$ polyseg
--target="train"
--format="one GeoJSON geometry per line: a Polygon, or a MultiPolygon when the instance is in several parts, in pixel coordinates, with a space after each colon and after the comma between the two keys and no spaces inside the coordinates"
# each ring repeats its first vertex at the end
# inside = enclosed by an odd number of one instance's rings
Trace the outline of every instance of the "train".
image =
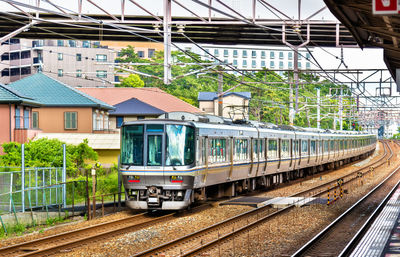
{"type": "Polygon", "coordinates": [[[345,164],[367,156],[374,152],[377,140],[376,135],[353,131],[339,131],[270,124],[254,121],[238,120],[234,121],[222,117],[181,112],[170,112],[153,119],[124,122],[121,127],[120,173],[125,190],[126,204],[130,209],[145,210],[182,210],[188,208],[196,201],[219,197],[231,197],[241,193],[275,185],[329,169],[333,169],[345,164]]]}

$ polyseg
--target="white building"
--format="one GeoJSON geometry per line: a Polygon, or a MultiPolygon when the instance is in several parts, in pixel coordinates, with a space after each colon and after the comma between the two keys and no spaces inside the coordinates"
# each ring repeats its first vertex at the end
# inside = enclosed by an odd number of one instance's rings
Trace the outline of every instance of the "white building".
{"type": "MultiPolygon", "coordinates": [[[[295,52],[291,49],[287,47],[281,47],[267,46],[269,47],[243,46],[238,45],[230,46],[208,45],[201,45],[211,56],[197,46],[189,45],[185,45],[184,48],[200,55],[205,60],[214,60],[213,56],[214,56],[224,62],[231,64],[239,69],[260,69],[265,68],[275,70],[290,70],[294,68],[294,56],[295,52]]],[[[298,66],[300,70],[312,69],[311,56],[306,48],[299,50],[298,57],[299,55],[298,66]]],[[[278,71],[278,73],[282,74],[282,72],[278,71]]],[[[312,48],[309,48],[312,53],[312,48]]]]}

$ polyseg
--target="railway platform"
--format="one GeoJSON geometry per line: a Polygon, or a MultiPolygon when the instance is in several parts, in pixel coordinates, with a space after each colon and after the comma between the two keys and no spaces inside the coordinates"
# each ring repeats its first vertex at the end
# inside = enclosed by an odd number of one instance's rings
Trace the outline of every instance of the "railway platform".
{"type": "Polygon", "coordinates": [[[369,256],[400,256],[400,187],[399,185],[395,192],[383,208],[378,216],[356,246],[350,255],[354,257],[369,256]]]}

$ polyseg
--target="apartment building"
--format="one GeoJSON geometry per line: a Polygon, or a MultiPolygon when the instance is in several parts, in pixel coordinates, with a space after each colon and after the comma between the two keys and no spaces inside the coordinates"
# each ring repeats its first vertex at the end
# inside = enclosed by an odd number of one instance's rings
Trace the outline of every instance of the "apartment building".
{"type": "Polygon", "coordinates": [[[141,42],[121,41],[101,41],[100,44],[108,47],[118,52],[122,49],[128,47],[128,45],[131,45],[140,58],[149,59],[153,57],[156,51],[163,51],[164,47],[163,43],[149,42],[141,42]]]}
{"type": "MultiPolygon", "coordinates": [[[[270,47],[272,46],[265,47],[243,46],[238,45],[232,46],[202,45],[201,47],[205,49],[205,51],[196,46],[189,45],[185,45],[184,48],[200,55],[205,60],[214,60],[214,56],[226,63],[230,63],[235,67],[239,69],[260,69],[265,68],[273,70],[290,70],[294,68],[294,56],[296,53],[288,47],[270,47]],[[206,52],[210,53],[211,55],[207,54],[206,52]]],[[[305,49],[303,49],[298,52],[298,66],[300,70],[310,69],[312,68],[311,57],[310,53],[305,49]]],[[[276,72],[282,75],[284,71],[278,71],[276,72]]]]}
{"type": "Polygon", "coordinates": [[[74,87],[112,87],[116,79],[114,75],[114,68],[104,63],[115,61],[116,52],[100,45],[100,42],[96,41],[54,40],[40,40],[18,39],[14,38],[4,42],[0,46],[0,54],[1,58],[0,67],[1,74],[0,79],[0,83],[7,84],[14,82],[35,73],[39,71],[64,83],[74,87]]]}

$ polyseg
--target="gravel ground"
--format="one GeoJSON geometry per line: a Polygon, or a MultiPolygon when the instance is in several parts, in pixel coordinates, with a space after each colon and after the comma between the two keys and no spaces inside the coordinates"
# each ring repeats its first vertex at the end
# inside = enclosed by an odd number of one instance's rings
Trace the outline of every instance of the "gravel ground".
{"type": "MultiPolygon", "coordinates": [[[[241,238],[231,242],[226,245],[221,246],[221,255],[228,256],[274,256],[288,253],[290,248],[297,249],[295,246],[299,245],[299,239],[304,235],[315,234],[322,226],[326,225],[338,215],[347,204],[356,198],[356,190],[361,192],[361,187],[354,185],[347,189],[352,193],[344,196],[343,200],[336,202],[333,206],[318,205],[314,205],[301,208],[296,208],[287,214],[272,220],[265,225],[249,233],[246,238],[241,238]],[[234,253],[232,245],[236,245],[234,253]],[[257,249],[257,251],[251,250],[246,249],[257,249]]],[[[219,206],[216,203],[214,207],[194,214],[179,218],[167,224],[159,224],[148,228],[111,239],[106,242],[89,245],[84,246],[69,253],[60,254],[60,256],[128,256],[161,244],[211,225],[228,218],[252,209],[251,207],[245,206],[219,206]]],[[[318,176],[313,179],[280,188],[264,193],[268,197],[288,195],[306,188],[314,186],[318,183],[324,183],[328,180],[340,177],[360,167],[353,165],[349,165],[345,168],[318,176]]],[[[379,158],[378,154],[383,152],[382,146],[374,155],[363,161],[365,165],[379,158]]],[[[218,248],[215,251],[208,254],[208,256],[218,256],[218,248]]],[[[378,179],[378,175],[374,178],[378,179]]],[[[368,185],[366,183],[363,188],[368,185]]]]}

